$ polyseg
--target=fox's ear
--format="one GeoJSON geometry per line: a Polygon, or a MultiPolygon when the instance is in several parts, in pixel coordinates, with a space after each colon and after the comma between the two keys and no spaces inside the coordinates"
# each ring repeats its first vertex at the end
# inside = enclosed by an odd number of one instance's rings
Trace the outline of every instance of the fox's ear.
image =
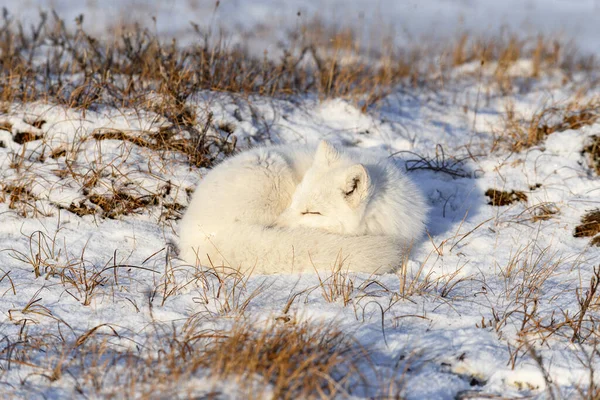
{"type": "Polygon", "coordinates": [[[319,144],[315,156],[315,163],[322,165],[330,165],[339,159],[340,155],[337,149],[329,142],[323,139],[319,144]]]}
{"type": "Polygon", "coordinates": [[[350,167],[346,170],[346,177],[343,190],[345,198],[352,208],[357,208],[368,196],[371,184],[368,172],[363,164],[357,164],[350,167]]]}

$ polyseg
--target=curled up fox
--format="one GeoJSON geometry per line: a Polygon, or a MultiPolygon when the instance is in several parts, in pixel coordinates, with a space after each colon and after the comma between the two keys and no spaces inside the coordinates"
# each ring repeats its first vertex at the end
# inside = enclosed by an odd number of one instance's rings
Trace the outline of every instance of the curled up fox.
{"type": "Polygon", "coordinates": [[[255,148],[227,159],[212,170],[200,181],[180,225],[180,255],[187,263],[204,265],[225,266],[256,273],[278,273],[311,271],[315,269],[328,269],[341,261],[345,269],[370,273],[383,273],[391,271],[401,263],[402,255],[424,232],[427,206],[423,196],[414,183],[409,180],[392,161],[386,158],[380,159],[354,150],[337,148],[325,140],[317,146],[285,145],[255,148]]]}

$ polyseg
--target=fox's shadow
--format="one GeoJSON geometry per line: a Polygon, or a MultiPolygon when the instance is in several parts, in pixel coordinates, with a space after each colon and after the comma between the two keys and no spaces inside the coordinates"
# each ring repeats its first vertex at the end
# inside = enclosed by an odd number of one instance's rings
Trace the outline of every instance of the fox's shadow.
{"type": "Polygon", "coordinates": [[[422,156],[412,152],[399,152],[391,156],[397,166],[404,170],[411,180],[416,183],[426,197],[430,208],[426,228],[429,235],[434,236],[443,236],[451,230],[456,229],[456,224],[463,220],[467,221],[477,216],[482,203],[480,199],[483,195],[476,181],[479,171],[473,169],[468,161],[459,157],[452,157],[445,155],[439,147],[436,156],[428,157],[422,156]]]}

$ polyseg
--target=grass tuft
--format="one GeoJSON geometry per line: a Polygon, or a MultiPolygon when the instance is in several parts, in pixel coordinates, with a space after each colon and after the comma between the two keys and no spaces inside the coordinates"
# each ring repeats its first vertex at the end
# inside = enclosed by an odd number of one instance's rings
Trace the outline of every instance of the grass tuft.
{"type": "Polygon", "coordinates": [[[509,148],[514,151],[519,151],[538,144],[548,136],[556,132],[581,129],[582,127],[594,124],[600,116],[600,98],[594,98],[583,102],[573,100],[565,104],[559,104],[544,108],[536,112],[529,117],[525,117],[518,115],[514,108],[514,104],[510,103],[505,107],[504,124],[504,128],[500,135],[500,139],[509,144],[509,148]]]}
{"type": "Polygon", "coordinates": [[[258,331],[246,325],[237,325],[229,333],[206,348],[202,362],[216,374],[222,376],[241,376],[247,379],[258,375],[273,385],[273,397],[285,399],[313,397],[317,396],[328,397],[344,393],[349,386],[348,375],[354,368],[352,364],[357,353],[351,340],[339,330],[325,325],[315,325],[306,322],[297,324],[290,323],[273,325],[258,331]]]}
{"type": "Polygon", "coordinates": [[[576,237],[590,237],[600,233],[600,209],[595,209],[584,214],[581,219],[581,224],[576,227],[573,236],[576,237]]]}
{"type": "Polygon", "coordinates": [[[489,189],[484,193],[490,199],[488,203],[489,205],[498,206],[504,206],[512,204],[516,202],[526,202],[528,198],[526,194],[521,191],[517,191],[513,190],[509,192],[495,189],[489,189]]]}
{"type": "Polygon", "coordinates": [[[590,169],[591,167],[597,175],[600,175],[600,136],[592,135],[591,137],[591,141],[582,151],[582,153],[587,155],[589,158],[590,169]]]}

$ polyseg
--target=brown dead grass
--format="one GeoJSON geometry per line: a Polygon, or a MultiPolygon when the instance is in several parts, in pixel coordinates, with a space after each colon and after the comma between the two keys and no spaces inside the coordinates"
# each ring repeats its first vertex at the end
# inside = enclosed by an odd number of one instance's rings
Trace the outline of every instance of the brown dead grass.
{"type": "Polygon", "coordinates": [[[43,136],[32,132],[26,131],[18,131],[13,135],[13,139],[16,143],[21,144],[41,139],[43,136]]]}
{"type": "Polygon", "coordinates": [[[512,103],[508,104],[505,109],[504,124],[504,130],[498,133],[499,139],[507,144],[510,149],[514,151],[520,151],[524,149],[538,144],[548,136],[555,132],[560,132],[572,129],[576,130],[586,126],[591,125],[597,121],[600,116],[600,98],[595,98],[583,102],[576,100],[571,101],[565,104],[552,106],[544,108],[529,117],[524,117],[517,114],[512,103]]]}
{"type": "Polygon", "coordinates": [[[489,189],[484,193],[490,199],[488,203],[489,205],[498,206],[504,206],[512,204],[519,201],[526,202],[528,198],[526,194],[521,191],[517,191],[513,190],[509,192],[495,189],[489,189]]]}
{"type": "Polygon", "coordinates": [[[377,47],[361,42],[363,34],[347,26],[336,26],[317,18],[305,20],[288,32],[288,37],[278,54],[253,55],[243,46],[228,46],[227,37],[214,34],[208,29],[192,24],[197,41],[184,47],[175,41],[162,40],[149,30],[136,25],[97,37],[86,32],[85,17],[77,18],[75,30],[68,29],[59,15],[41,12],[38,24],[26,27],[6,13],[0,23],[0,67],[1,71],[0,100],[7,102],[19,101],[46,100],[85,110],[104,104],[117,107],[139,107],[157,110],[168,119],[187,125],[196,118],[185,107],[188,97],[202,90],[272,96],[283,96],[302,93],[315,93],[324,97],[347,97],[358,101],[364,109],[379,100],[397,85],[427,85],[437,87],[447,81],[447,72],[456,66],[475,61],[485,65],[496,62],[497,68],[493,78],[504,91],[510,91],[514,84],[506,71],[520,58],[531,58],[534,62],[533,77],[538,77],[545,71],[560,69],[570,76],[576,71],[593,69],[595,64],[554,39],[543,36],[524,38],[505,32],[488,39],[463,34],[444,48],[421,43],[400,49],[393,43],[393,33],[379,38],[377,47]]]}
{"type": "Polygon", "coordinates": [[[273,398],[291,399],[301,397],[318,397],[319,392],[325,397],[331,397],[337,394],[344,394],[344,388],[348,388],[349,373],[353,371],[352,363],[357,354],[352,342],[345,334],[328,326],[313,326],[307,323],[295,324],[291,323],[283,324],[278,323],[259,331],[239,324],[227,335],[206,348],[202,362],[218,375],[250,378],[254,375],[259,375],[273,385],[273,398]]]}
{"type": "Polygon", "coordinates": [[[553,203],[541,203],[530,209],[531,215],[531,220],[534,222],[541,221],[545,221],[550,219],[556,216],[561,210],[553,203]]]}
{"type": "Polygon", "coordinates": [[[93,194],[89,196],[89,201],[93,204],[101,208],[103,212],[103,216],[107,218],[113,219],[121,215],[128,215],[134,213],[139,209],[158,204],[158,197],[154,195],[142,196],[136,197],[124,192],[118,191],[110,195],[103,195],[93,194]]]}
{"type": "MultiPolygon", "coordinates": [[[[79,216],[96,215],[102,218],[115,219],[124,216],[146,212],[153,207],[160,207],[162,220],[178,220],[185,209],[184,205],[178,203],[165,201],[167,191],[140,196],[121,190],[115,190],[109,193],[99,194],[83,189],[84,199],[73,202],[67,207],[63,205],[49,202],[48,206],[67,210],[79,216]]],[[[8,201],[9,208],[16,211],[21,217],[33,217],[49,214],[40,208],[38,202],[39,198],[35,195],[24,185],[9,185],[0,186],[0,202],[8,201]]]]}
{"type": "Polygon", "coordinates": [[[42,139],[44,137],[44,133],[40,130],[46,121],[42,119],[28,119],[26,118],[22,121],[30,127],[26,128],[16,129],[12,123],[5,119],[0,119],[0,130],[8,131],[11,135],[14,142],[21,145],[33,141],[42,139]]]}
{"type": "MultiPolygon", "coordinates": [[[[307,322],[287,323],[268,322],[259,324],[237,321],[230,329],[218,330],[207,329],[198,318],[191,318],[180,327],[167,328],[156,325],[154,329],[165,334],[147,343],[138,343],[138,350],[129,350],[115,343],[126,338],[116,325],[102,324],[85,331],[76,333],[74,341],[62,335],[27,335],[27,330],[18,342],[3,341],[0,350],[5,362],[29,372],[20,389],[30,388],[30,379],[35,376],[44,377],[51,382],[70,381],[76,372],[78,394],[86,397],[153,398],[219,398],[224,388],[241,398],[320,399],[346,397],[361,378],[355,375],[360,365],[368,366],[367,355],[358,348],[351,338],[331,326],[307,322]],[[195,379],[204,381],[204,389],[194,388],[195,379]]],[[[38,319],[53,317],[40,302],[35,302],[23,315],[38,319]]],[[[58,319],[64,330],[70,330],[62,320],[58,319]]]]}
{"type": "Polygon", "coordinates": [[[14,184],[2,185],[0,182],[0,202],[8,201],[9,209],[16,211],[19,216],[26,217],[35,217],[39,215],[46,215],[46,213],[39,209],[38,205],[35,203],[40,199],[24,184],[14,184]]]}
{"type": "MultiPolygon", "coordinates": [[[[554,303],[558,297],[544,297],[540,288],[548,287],[548,280],[556,279],[556,273],[565,259],[557,258],[557,253],[552,253],[550,247],[539,249],[535,240],[531,240],[526,246],[518,248],[505,266],[498,266],[499,275],[504,278],[505,289],[500,296],[507,301],[502,306],[495,305],[491,310],[492,317],[488,320],[483,319],[476,326],[482,328],[493,328],[503,340],[507,340],[510,357],[509,364],[513,369],[519,359],[523,358],[525,354],[556,342],[563,343],[567,342],[590,345],[595,349],[600,343],[600,335],[597,312],[600,304],[600,266],[584,266],[591,274],[588,281],[581,280],[577,286],[560,292],[560,296],[571,296],[572,300],[566,309],[554,303]],[[505,329],[511,330],[516,328],[516,335],[506,335],[505,329]]],[[[593,377],[595,367],[590,364],[587,368],[593,377]]],[[[540,368],[544,368],[548,361],[538,360],[540,368]]]]}
{"type": "MultiPolygon", "coordinates": [[[[143,196],[136,196],[123,191],[115,191],[114,193],[99,195],[101,194],[88,193],[85,200],[83,200],[71,203],[66,209],[71,212],[80,216],[93,215],[97,215],[103,218],[116,219],[122,216],[145,212],[149,207],[162,206],[163,219],[179,219],[185,207],[178,203],[170,203],[162,201],[163,197],[159,194],[150,194],[143,196]]],[[[59,208],[65,208],[61,206],[56,206],[59,208]]]]}
{"type": "Polygon", "coordinates": [[[600,209],[595,209],[584,214],[581,219],[581,224],[576,227],[573,236],[576,237],[589,237],[594,236],[600,233],[600,209]]]}
{"type": "Polygon", "coordinates": [[[29,189],[24,186],[15,186],[10,185],[2,187],[2,191],[8,195],[9,204],[9,208],[14,209],[16,208],[16,204],[20,202],[25,203],[37,200],[37,198],[29,189]]]}
{"type": "Polygon", "coordinates": [[[12,132],[12,127],[13,125],[7,121],[0,121],[0,130],[4,130],[10,132],[12,132]]]}
{"type": "Polygon", "coordinates": [[[291,40],[291,47],[283,50],[280,57],[258,57],[250,55],[243,47],[227,47],[226,37],[212,37],[199,26],[191,24],[197,36],[197,42],[189,46],[181,46],[174,40],[170,42],[161,40],[149,30],[136,26],[129,30],[107,35],[102,40],[87,33],[82,18],[78,20],[77,30],[71,31],[57,14],[41,13],[39,23],[30,30],[6,15],[0,28],[0,66],[3,72],[0,100],[7,101],[53,100],[71,107],[86,109],[102,104],[123,107],[157,108],[156,102],[149,100],[148,95],[159,95],[161,114],[184,123],[189,113],[184,109],[187,97],[201,90],[206,90],[249,94],[254,93],[270,96],[314,92],[327,96],[345,96],[357,93],[367,94],[366,101],[371,102],[380,97],[383,89],[408,76],[416,67],[413,59],[403,53],[401,57],[391,60],[386,57],[384,66],[371,65],[384,58],[371,63],[357,62],[347,63],[343,60],[349,55],[357,55],[357,38],[351,30],[345,28],[335,29],[314,29],[318,23],[310,23],[289,34],[302,35],[301,40],[291,40]],[[47,62],[33,62],[35,56],[44,52],[47,62]]]}
{"type": "MultiPolygon", "coordinates": [[[[72,203],[67,207],[62,205],[49,202],[48,206],[65,209],[79,216],[96,215],[103,218],[116,219],[122,216],[145,212],[152,207],[161,207],[161,219],[175,220],[180,218],[186,206],[178,203],[165,201],[168,190],[158,193],[153,193],[141,196],[132,194],[122,190],[115,190],[109,193],[98,194],[83,187],[84,199],[72,203]]],[[[8,202],[9,209],[16,211],[19,216],[26,217],[35,217],[41,215],[48,215],[48,211],[40,208],[38,203],[39,199],[26,185],[5,184],[0,186],[0,202],[8,202]]]]}
{"type": "Polygon", "coordinates": [[[594,170],[597,175],[600,175],[600,136],[594,135],[591,138],[591,142],[582,150],[583,154],[587,155],[589,159],[590,168],[594,170]]]}
{"type": "MultiPolygon", "coordinates": [[[[210,167],[217,158],[222,155],[226,156],[231,154],[235,151],[236,143],[236,137],[232,135],[234,127],[226,126],[222,126],[228,130],[225,136],[221,135],[213,135],[207,134],[212,122],[212,116],[206,123],[204,132],[202,132],[193,139],[175,138],[180,132],[173,126],[162,128],[155,132],[127,132],[111,129],[97,129],[92,133],[92,137],[97,140],[119,140],[133,143],[141,147],[147,148],[156,151],[169,151],[178,152],[186,155],[191,165],[198,167],[210,167]]],[[[218,128],[224,131],[225,129],[218,128]]]]}

